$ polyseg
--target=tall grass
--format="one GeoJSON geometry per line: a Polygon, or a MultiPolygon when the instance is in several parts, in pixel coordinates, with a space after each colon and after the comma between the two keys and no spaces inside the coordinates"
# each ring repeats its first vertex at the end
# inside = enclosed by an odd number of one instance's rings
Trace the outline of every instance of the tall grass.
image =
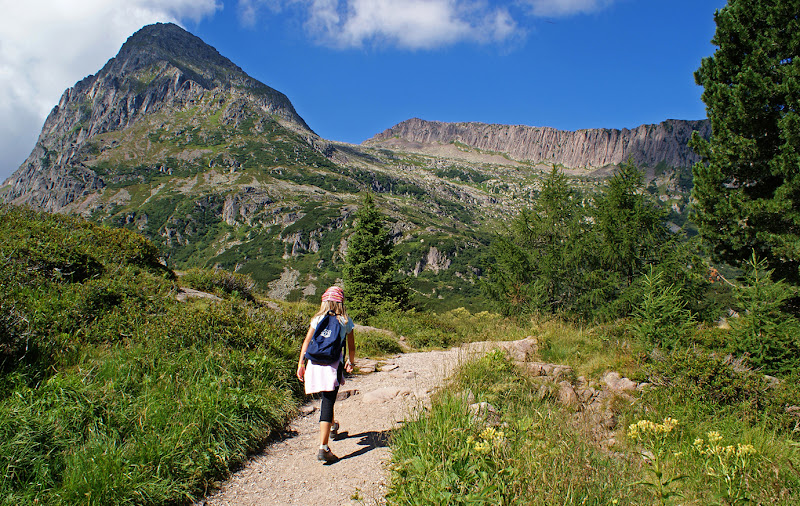
{"type": "Polygon", "coordinates": [[[73,218],[46,215],[15,208],[0,208],[0,252],[4,261],[0,275],[3,294],[0,349],[0,504],[183,504],[199,498],[285,424],[295,412],[301,396],[292,368],[308,318],[299,311],[277,312],[236,296],[220,302],[177,303],[174,275],[158,263],[153,245],[129,232],[104,228],[73,218]]]}
{"type": "Polygon", "coordinates": [[[594,448],[571,427],[568,414],[556,409],[547,401],[538,400],[536,385],[517,373],[512,365],[499,355],[492,354],[476,362],[464,365],[451,388],[438,396],[429,412],[422,415],[419,420],[406,424],[393,438],[393,474],[388,500],[392,504],[607,504],[631,497],[633,492],[627,485],[636,475],[626,464],[594,448]],[[503,415],[494,428],[469,415],[465,391],[473,392],[476,402],[489,402],[503,415]]]}

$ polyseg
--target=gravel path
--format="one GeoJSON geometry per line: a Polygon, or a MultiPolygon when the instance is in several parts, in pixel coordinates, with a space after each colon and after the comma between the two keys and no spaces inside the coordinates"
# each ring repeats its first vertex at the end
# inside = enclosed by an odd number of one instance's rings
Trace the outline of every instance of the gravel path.
{"type": "MultiPolygon", "coordinates": [[[[290,426],[286,437],[270,445],[260,454],[255,456],[214,494],[197,504],[210,506],[237,505],[299,505],[383,504],[389,476],[386,467],[390,458],[388,443],[391,432],[405,420],[413,419],[417,410],[429,400],[430,393],[448,377],[461,359],[463,352],[457,348],[451,350],[402,354],[378,363],[378,371],[349,378],[340,389],[340,397],[335,406],[335,418],[340,424],[339,436],[329,444],[332,450],[341,460],[327,466],[317,461],[319,401],[311,401],[304,407],[303,412],[290,426]]],[[[359,369],[369,369],[369,363],[356,360],[359,369]]]]}

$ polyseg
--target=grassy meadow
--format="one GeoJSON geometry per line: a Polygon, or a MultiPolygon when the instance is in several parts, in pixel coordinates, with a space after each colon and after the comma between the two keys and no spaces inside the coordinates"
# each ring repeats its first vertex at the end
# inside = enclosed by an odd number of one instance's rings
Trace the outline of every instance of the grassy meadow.
{"type": "Polygon", "coordinates": [[[615,424],[609,445],[601,445],[592,437],[597,421],[581,417],[577,407],[566,407],[557,401],[558,386],[524,374],[499,351],[473,362],[465,363],[419,419],[407,424],[393,435],[392,480],[388,504],[581,504],[598,505],[687,504],[797,504],[800,500],[800,439],[797,414],[785,409],[800,402],[797,373],[776,381],[699,346],[669,354],[657,352],[634,337],[628,321],[589,329],[551,319],[532,324],[531,332],[540,340],[541,360],[572,366],[575,374],[596,382],[605,371],[615,371],[649,385],[629,398],[619,395],[606,400],[604,408],[614,413],[615,424]],[[469,413],[469,403],[487,402],[497,410],[499,419],[487,422],[469,413]]]}
{"type": "MultiPolygon", "coordinates": [[[[291,419],[302,397],[292,373],[300,338],[304,335],[307,315],[285,310],[278,313],[255,302],[250,293],[231,276],[214,279],[221,302],[177,302],[178,282],[174,274],[160,266],[154,245],[134,233],[90,224],[77,218],[44,215],[17,208],[1,208],[0,233],[2,309],[0,331],[0,504],[183,504],[200,497],[291,419]]],[[[209,281],[194,271],[188,280],[200,284],[209,281]]]]}

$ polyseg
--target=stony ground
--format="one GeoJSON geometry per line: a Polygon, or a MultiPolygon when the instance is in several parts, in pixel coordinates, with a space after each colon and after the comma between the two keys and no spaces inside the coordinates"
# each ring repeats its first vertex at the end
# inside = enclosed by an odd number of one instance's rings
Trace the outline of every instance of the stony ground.
{"type": "MultiPolygon", "coordinates": [[[[388,483],[388,465],[390,458],[388,443],[392,431],[406,421],[414,418],[418,409],[426,404],[432,391],[448,377],[465,353],[458,349],[404,354],[379,362],[376,372],[359,374],[349,379],[340,389],[340,397],[335,406],[335,418],[340,424],[339,435],[329,445],[340,460],[327,466],[317,461],[319,401],[311,401],[305,407],[302,415],[293,422],[285,436],[270,445],[260,454],[255,456],[215,493],[197,504],[207,506],[240,505],[300,505],[382,504],[388,483]]],[[[356,365],[362,370],[369,370],[373,364],[357,360],[356,365]]]]}

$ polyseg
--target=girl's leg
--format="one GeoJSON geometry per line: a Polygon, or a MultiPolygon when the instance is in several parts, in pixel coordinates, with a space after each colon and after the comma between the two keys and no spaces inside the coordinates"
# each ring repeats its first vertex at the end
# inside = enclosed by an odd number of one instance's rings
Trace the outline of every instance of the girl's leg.
{"type": "Polygon", "coordinates": [[[334,419],[334,405],[338,392],[338,387],[333,391],[321,393],[322,397],[320,413],[320,446],[327,446],[329,439],[331,427],[334,419]]]}

